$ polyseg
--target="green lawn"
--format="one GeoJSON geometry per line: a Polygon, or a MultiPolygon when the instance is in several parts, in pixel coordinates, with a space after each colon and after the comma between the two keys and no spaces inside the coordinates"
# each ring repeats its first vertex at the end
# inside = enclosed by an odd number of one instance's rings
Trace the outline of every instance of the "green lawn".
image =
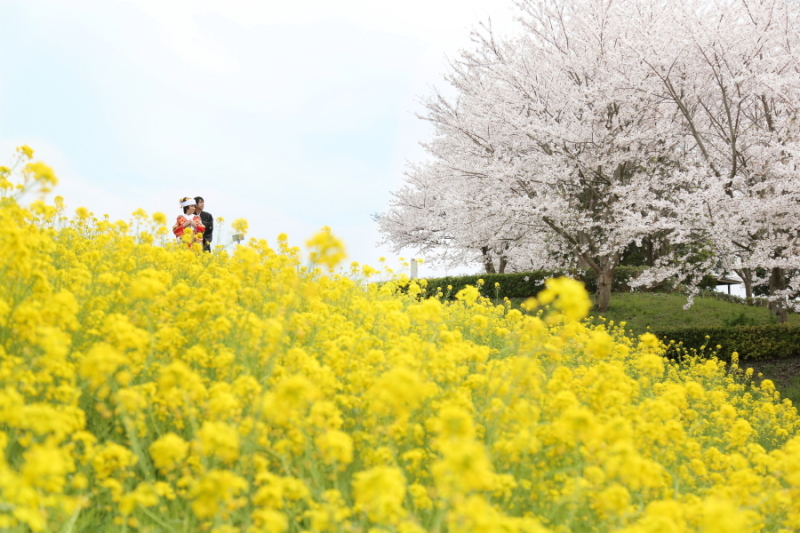
{"type": "MultiPolygon", "coordinates": [[[[613,293],[609,310],[601,316],[607,321],[624,322],[629,335],[639,335],[647,331],[648,326],[654,329],[694,326],[718,326],[742,324],[762,325],[771,324],[773,320],[767,308],[750,306],[722,301],[712,298],[695,298],[693,307],[683,310],[687,296],[679,294],[659,293],[613,293]]],[[[791,399],[794,405],[800,405],[800,358],[758,361],[749,361],[742,366],[755,368],[755,380],[771,379],[784,397],[791,399]]],[[[789,324],[800,325],[800,314],[789,313],[789,324]]],[[[602,322],[595,310],[589,319],[597,323],[602,322]]],[[[523,300],[513,300],[513,306],[518,307],[523,300]]]]}
{"type": "Polygon", "coordinates": [[[777,359],[758,361],[748,361],[741,366],[745,369],[751,366],[754,370],[754,378],[758,383],[762,379],[771,379],[775,384],[777,389],[781,394],[783,398],[789,398],[796,407],[800,405],[800,358],[788,358],[784,359],[777,359]]]}
{"type": "MultiPolygon", "coordinates": [[[[636,335],[646,332],[648,327],[655,329],[695,326],[719,326],[740,324],[747,325],[766,325],[774,322],[767,308],[749,306],[719,300],[712,298],[695,298],[693,307],[683,310],[687,297],[681,294],[659,293],[613,293],[609,310],[602,315],[606,320],[612,320],[616,323],[626,321],[626,329],[636,335]]],[[[789,324],[800,325],[800,314],[790,313],[789,324]]],[[[591,312],[592,317],[599,317],[598,312],[591,312]]]]}
{"type": "MultiPolygon", "coordinates": [[[[648,326],[654,329],[671,327],[732,325],[731,322],[758,325],[774,323],[767,308],[749,306],[727,302],[711,298],[695,298],[693,307],[685,310],[686,296],[679,294],[649,293],[613,293],[609,311],[603,315],[606,320],[612,320],[616,323],[626,322],[625,328],[635,335],[646,332],[648,326]]],[[[754,367],[756,380],[767,379],[773,380],[783,397],[791,399],[794,405],[800,405],[800,359],[780,359],[763,361],[748,361],[743,367],[754,367]]],[[[789,324],[800,325],[800,314],[789,313],[789,324]]],[[[597,317],[598,313],[592,312],[593,317],[597,317]]]]}
{"type": "MultiPolygon", "coordinates": [[[[685,295],[673,293],[613,293],[609,310],[601,315],[606,321],[627,322],[625,327],[632,335],[639,335],[647,331],[648,327],[655,329],[698,326],[753,325],[765,325],[775,323],[766,307],[754,307],[710,298],[696,297],[692,308],[682,309],[688,300],[685,295]]],[[[800,325],[800,314],[789,313],[789,324],[800,325]]],[[[590,320],[598,323],[602,320],[596,311],[590,311],[590,320]]],[[[518,308],[525,299],[512,299],[512,306],[518,308]]]]}

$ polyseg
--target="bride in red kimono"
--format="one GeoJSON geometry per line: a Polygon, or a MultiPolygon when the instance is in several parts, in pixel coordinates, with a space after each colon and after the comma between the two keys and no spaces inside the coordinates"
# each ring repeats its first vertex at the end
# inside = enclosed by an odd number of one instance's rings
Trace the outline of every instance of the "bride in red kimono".
{"type": "Polygon", "coordinates": [[[173,232],[176,237],[178,242],[182,242],[184,233],[187,229],[193,233],[193,242],[199,244],[202,248],[203,240],[203,234],[205,229],[199,216],[195,214],[196,203],[193,197],[185,197],[180,200],[180,206],[182,207],[184,214],[178,216],[176,223],[173,227],[173,232]]]}

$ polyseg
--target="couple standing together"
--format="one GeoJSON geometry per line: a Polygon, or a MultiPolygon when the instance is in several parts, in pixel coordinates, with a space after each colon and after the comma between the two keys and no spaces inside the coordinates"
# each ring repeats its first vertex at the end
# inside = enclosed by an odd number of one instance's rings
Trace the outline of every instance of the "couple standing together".
{"type": "Polygon", "coordinates": [[[187,229],[192,232],[193,237],[192,242],[202,245],[203,252],[211,252],[211,242],[213,235],[213,216],[204,210],[204,199],[199,196],[194,198],[190,197],[185,197],[180,200],[180,205],[183,210],[183,215],[179,215],[176,223],[173,227],[173,232],[180,243],[187,229]]]}

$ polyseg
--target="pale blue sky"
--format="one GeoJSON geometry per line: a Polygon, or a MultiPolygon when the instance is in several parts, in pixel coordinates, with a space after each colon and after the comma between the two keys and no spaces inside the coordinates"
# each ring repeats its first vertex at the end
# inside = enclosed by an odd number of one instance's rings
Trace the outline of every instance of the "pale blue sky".
{"type": "Polygon", "coordinates": [[[510,2],[433,0],[396,3],[357,1],[257,2],[233,0],[222,1],[0,0],[0,162],[9,160],[14,146],[25,143],[54,168],[61,181],[58,189],[72,209],[82,206],[123,219],[138,207],[177,217],[179,196],[202,195],[209,211],[230,221],[241,216],[250,220],[251,235],[273,241],[278,232],[286,232],[297,245],[324,224],[347,241],[350,259],[373,264],[389,250],[375,248],[378,235],[370,214],[386,209],[390,191],[399,186],[406,161],[425,157],[417,142],[429,139],[429,129],[412,114],[421,110],[417,98],[429,94],[431,84],[444,89],[445,59],[469,44],[469,27],[490,16],[501,32],[511,28],[510,2]]]}

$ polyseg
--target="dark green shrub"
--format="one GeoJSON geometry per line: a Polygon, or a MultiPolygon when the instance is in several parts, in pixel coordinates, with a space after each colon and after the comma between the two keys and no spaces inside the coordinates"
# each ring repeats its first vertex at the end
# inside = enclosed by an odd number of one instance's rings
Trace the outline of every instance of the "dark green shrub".
{"type": "MultiPolygon", "coordinates": [[[[597,277],[593,270],[577,269],[557,269],[553,270],[540,270],[528,272],[503,274],[485,274],[465,276],[458,276],[427,279],[427,295],[435,295],[438,290],[451,297],[468,285],[479,286],[478,280],[484,280],[481,289],[481,295],[492,298],[526,298],[534,296],[544,288],[544,281],[549,278],[563,276],[567,276],[583,282],[588,292],[592,294],[596,292],[597,286],[597,277]],[[494,287],[497,282],[500,288],[494,287]]],[[[630,282],[642,273],[647,268],[632,266],[621,266],[616,268],[612,288],[613,292],[627,292],[631,290],[630,282]]],[[[645,290],[652,292],[672,292],[677,284],[673,282],[667,281],[645,290]]],[[[701,287],[715,286],[715,279],[708,277],[701,282],[701,287]]]]}
{"type": "Polygon", "coordinates": [[[669,357],[678,357],[682,352],[678,345],[687,350],[695,350],[707,353],[715,350],[718,345],[717,356],[725,360],[730,360],[732,352],[737,352],[741,360],[752,360],[770,358],[782,358],[800,356],[800,327],[783,324],[761,326],[701,327],[671,328],[651,331],[665,342],[675,341],[668,350],[669,357]]]}
{"type": "Polygon", "coordinates": [[[427,279],[427,295],[435,295],[438,291],[449,297],[453,297],[459,291],[469,285],[479,287],[482,295],[491,298],[527,298],[535,295],[544,288],[544,281],[549,278],[563,276],[567,276],[580,279],[579,271],[566,269],[562,270],[542,270],[523,273],[503,274],[488,274],[435,278],[427,279]],[[497,288],[495,284],[500,284],[497,288]]]}
{"type": "Polygon", "coordinates": [[[756,320],[752,317],[747,317],[743,311],[736,315],[723,320],[723,326],[727,327],[742,326],[753,326],[757,325],[756,320]]]}

